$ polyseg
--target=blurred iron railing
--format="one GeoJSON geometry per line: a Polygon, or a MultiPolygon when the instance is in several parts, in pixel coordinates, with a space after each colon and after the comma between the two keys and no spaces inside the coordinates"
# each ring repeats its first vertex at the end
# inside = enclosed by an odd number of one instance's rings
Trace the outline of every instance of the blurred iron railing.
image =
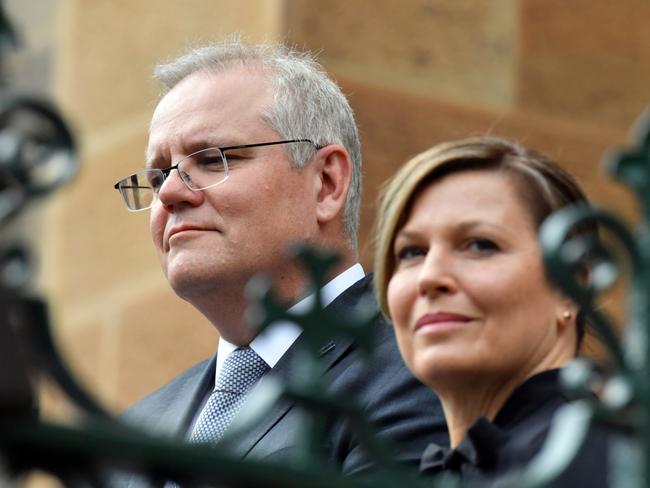
{"type": "MultiPolygon", "coordinates": [[[[5,246],[0,254],[0,483],[8,483],[22,473],[35,469],[47,470],[70,485],[80,481],[99,488],[105,484],[101,471],[108,467],[131,469],[148,477],[154,485],[162,486],[170,478],[186,486],[281,487],[393,487],[397,486],[450,488],[462,486],[456,479],[423,480],[392,461],[391,449],[377,438],[354,399],[331,397],[322,381],[319,351],[324,335],[335,332],[352,336],[366,354],[372,355],[372,338],[369,325],[373,310],[344,322],[329,316],[317,292],[312,307],[306,314],[292,315],[271,296],[269,284],[260,279],[251,288],[255,319],[262,329],[277,320],[291,319],[303,328],[307,339],[302,369],[288,385],[267,381],[231,428],[240,429],[255,422],[275,400],[291,399],[308,413],[303,430],[303,455],[289,466],[235,459],[219,449],[187,444],[138,431],[108,414],[77,382],[56,348],[50,329],[45,301],[27,291],[30,261],[24,245],[5,246]],[[343,478],[320,458],[326,420],[334,414],[348,419],[377,465],[376,471],[363,478],[343,478]],[[37,416],[35,380],[36,374],[49,377],[81,412],[80,421],[68,424],[55,423],[37,416]]],[[[592,423],[601,422],[624,434],[616,446],[614,488],[650,488],[650,350],[650,230],[650,114],[640,121],[632,148],[611,154],[607,159],[612,174],[636,191],[643,213],[643,221],[633,233],[615,217],[603,211],[585,208],[568,208],[551,216],[541,228],[540,240],[550,279],[580,305],[607,348],[614,367],[604,384],[602,398],[571,403],[558,413],[542,451],[519,476],[502,484],[515,488],[549,486],[577,455],[592,423]],[[611,286],[621,267],[621,255],[627,258],[630,271],[627,324],[620,341],[613,326],[594,304],[596,295],[611,286]],[[573,237],[572,229],[588,221],[596,222],[620,244],[618,253],[600,243],[573,237]],[[588,255],[593,273],[587,285],[575,275],[588,255]]],[[[6,95],[0,105],[0,227],[17,216],[32,199],[46,195],[71,179],[77,169],[75,146],[69,129],[52,106],[36,99],[6,95]]],[[[311,275],[311,289],[318,290],[336,256],[302,247],[295,254],[311,275]]],[[[582,359],[567,367],[563,376],[568,389],[588,389],[595,370],[582,359]]],[[[0,48],[15,45],[16,38],[0,6],[0,48]]]]}

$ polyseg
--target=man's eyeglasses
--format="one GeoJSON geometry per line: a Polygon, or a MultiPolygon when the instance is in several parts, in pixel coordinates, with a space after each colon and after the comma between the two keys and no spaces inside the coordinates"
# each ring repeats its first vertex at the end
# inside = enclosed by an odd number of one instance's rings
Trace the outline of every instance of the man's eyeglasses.
{"type": "Polygon", "coordinates": [[[188,188],[194,191],[198,191],[213,187],[226,181],[228,177],[228,164],[225,151],[232,150],[291,143],[309,143],[320,149],[314,142],[308,139],[297,139],[224,147],[211,147],[197,151],[180,160],[176,165],[163,169],[146,169],[131,175],[117,182],[114,186],[120,193],[128,210],[137,211],[149,209],[158,202],[158,193],[163,183],[173,169],[177,170],[182,180],[188,188]]]}

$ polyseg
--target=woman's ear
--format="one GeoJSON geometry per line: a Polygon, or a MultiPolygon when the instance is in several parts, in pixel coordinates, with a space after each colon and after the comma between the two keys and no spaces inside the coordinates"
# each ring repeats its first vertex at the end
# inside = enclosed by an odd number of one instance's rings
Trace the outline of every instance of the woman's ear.
{"type": "Polygon", "coordinates": [[[352,162],[350,156],[345,148],[337,144],[329,144],[318,151],[312,164],[317,164],[317,171],[316,176],[319,180],[316,189],[316,207],[317,219],[320,224],[324,224],[334,220],[342,215],[350,185],[352,173],[352,162]]]}
{"type": "Polygon", "coordinates": [[[572,301],[567,298],[560,298],[556,307],[556,323],[558,327],[558,332],[562,332],[568,327],[576,327],[577,322],[578,308],[572,301]]]}

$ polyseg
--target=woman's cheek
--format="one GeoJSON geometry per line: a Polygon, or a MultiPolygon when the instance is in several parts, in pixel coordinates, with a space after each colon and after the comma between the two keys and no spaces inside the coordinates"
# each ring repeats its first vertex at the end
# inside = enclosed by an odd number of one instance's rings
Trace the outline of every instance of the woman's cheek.
{"type": "Polygon", "coordinates": [[[398,272],[393,277],[389,283],[387,291],[387,299],[389,311],[395,332],[399,348],[404,358],[407,363],[411,361],[412,349],[412,340],[411,333],[409,329],[409,321],[414,303],[412,289],[414,280],[408,279],[404,272],[398,272]]]}

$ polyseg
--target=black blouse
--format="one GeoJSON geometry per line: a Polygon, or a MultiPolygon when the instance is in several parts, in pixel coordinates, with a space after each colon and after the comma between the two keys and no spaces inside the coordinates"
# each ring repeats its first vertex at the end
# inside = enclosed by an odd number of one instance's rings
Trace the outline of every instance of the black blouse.
{"type": "MultiPolygon", "coordinates": [[[[421,471],[426,474],[449,472],[459,475],[462,480],[488,483],[504,479],[527,464],[541,449],[549,429],[553,414],[570,400],[559,384],[559,370],[551,370],[533,376],[514,391],[492,423],[482,416],[468,429],[465,439],[454,449],[447,448],[432,444],[426,449],[421,462],[421,471]]],[[[604,429],[596,427],[591,430],[576,459],[552,486],[557,487],[574,487],[607,488],[607,444],[604,429]]]]}

